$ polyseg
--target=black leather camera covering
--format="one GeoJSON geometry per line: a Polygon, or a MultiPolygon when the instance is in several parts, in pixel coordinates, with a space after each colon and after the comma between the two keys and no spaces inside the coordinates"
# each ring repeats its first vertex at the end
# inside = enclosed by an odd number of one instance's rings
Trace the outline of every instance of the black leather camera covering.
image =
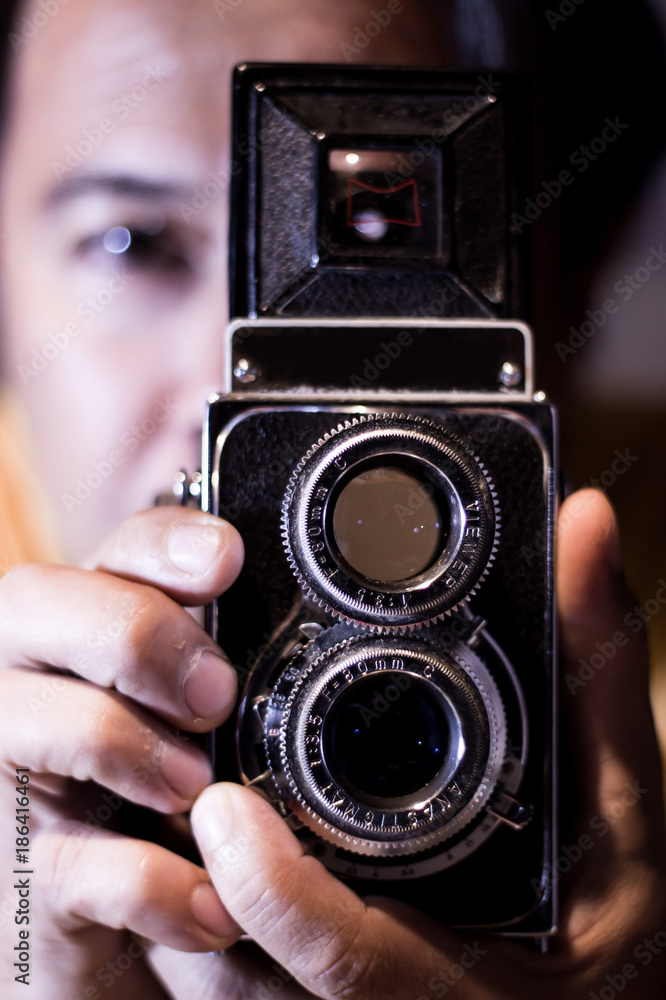
{"type": "MultiPolygon", "coordinates": [[[[534,820],[519,832],[500,825],[487,842],[460,863],[435,875],[395,883],[351,881],[360,893],[385,892],[419,905],[441,920],[458,925],[504,926],[535,934],[551,927],[553,900],[537,891],[551,848],[552,815],[553,613],[551,588],[553,503],[553,413],[547,405],[521,404],[511,406],[454,407],[434,405],[410,408],[407,412],[441,422],[463,437],[489,474],[496,489],[501,522],[500,543],[490,572],[471,601],[472,610],[488,622],[488,631],[513,664],[525,697],[530,730],[528,763],[518,797],[534,806],[534,820]]],[[[283,496],[294,467],[315,441],[350,415],[333,404],[324,411],[304,412],[295,398],[293,405],[215,403],[212,413],[211,440],[232,416],[235,424],[226,437],[219,466],[219,502],[213,512],[232,521],[246,542],[246,563],[238,582],[214,606],[214,634],[236,666],[242,684],[260,648],[281,631],[302,603],[298,584],[288,565],[280,533],[280,515],[283,496]]],[[[219,778],[238,779],[232,722],[218,734],[216,767],[219,778]]],[[[306,609],[300,619],[334,623],[319,608],[306,609]]],[[[430,628],[450,629],[451,621],[446,619],[430,628]]]]}
{"type": "Polygon", "coordinates": [[[500,318],[528,318],[523,236],[510,226],[511,215],[519,209],[527,160],[525,94],[520,80],[498,74],[450,74],[428,70],[255,64],[237,68],[234,79],[234,138],[232,168],[230,317],[429,316],[500,318]],[[328,152],[336,148],[373,150],[402,149],[413,165],[404,177],[415,178],[424,158],[438,162],[438,199],[426,198],[422,211],[434,219],[439,234],[430,254],[373,257],[371,245],[366,254],[346,256],[332,230],[326,200],[328,152]]]}

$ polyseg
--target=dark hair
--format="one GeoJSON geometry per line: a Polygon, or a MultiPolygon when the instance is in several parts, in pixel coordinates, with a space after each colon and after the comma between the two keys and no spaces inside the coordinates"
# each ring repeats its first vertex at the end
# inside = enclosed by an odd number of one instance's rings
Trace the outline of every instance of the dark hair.
{"type": "Polygon", "coordinates": [[[12,34],[15,29],[21,0],[0,0],[0,120],[3,129],[4,127],[9,99],[9,80],[14,52],[12,44],[12,34]]]}

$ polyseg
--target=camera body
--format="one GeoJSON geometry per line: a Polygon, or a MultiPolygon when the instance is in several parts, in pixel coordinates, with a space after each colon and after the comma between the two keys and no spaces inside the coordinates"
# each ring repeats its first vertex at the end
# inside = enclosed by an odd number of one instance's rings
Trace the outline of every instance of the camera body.
{"type": "Polygon", "coordinates": [[[522,89],[512,78],[376,68],[257,65],[238,67],[234,79],[234,136],[231,241],[231,324],[226,334],[225,385],[209,405],[203,445],[202,507],[233,522],[245,540],[246,560],[239,580],[208,609],[208,628],[236,666],[241,691],[237,713],[211,739],[216,777],[261,787],[313,854],[360,893],[384,893],[417,905],[448,924],[536,936],[553,932],[556,918],[553,872],[555,769],[554,621],[552,558],[556,471],[556,415],[533,388],[525,252],[508,222],[522,192],[524,105],[522,89]]]}

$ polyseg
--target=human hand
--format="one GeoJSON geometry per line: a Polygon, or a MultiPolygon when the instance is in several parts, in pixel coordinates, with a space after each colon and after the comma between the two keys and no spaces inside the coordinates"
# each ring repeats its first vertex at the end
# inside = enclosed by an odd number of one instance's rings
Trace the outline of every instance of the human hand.
{"type": "Polygon", "coordinates": [[[0,992],[3,998],[24,997],[26,981],[40,1000],[115,998],[153,1000],[166,996],[143,961],[145,949],[136,934],[178,949],[208,951],[226,946],[237,938],[237,926],[219,901],[204,870],[162,846],[122,834],[118,828],[123,814],[121,798],[175,817],[190,808],[196,796],[212,778],[206,755],[173,727],[200,734],[223,722],[235,705],[236,676],[218,648],[183,607],[206,603],[233,583],[242,563],[243,546],[235,529],[215,517],[171,506],[131,517],[91,561],[88,570],[51,566],[19,566],[0,582],[0,748],[4,765],[0,774],[0,879],[4,883],[0,919],[0,992]],[[16,768],[28,768],[29,818],[28,864],[16,858],[16,768]],[[29,979],[16,983],[18,955],[19,931],[29,930],[29,979]],[[15,924],[19,878],[29,882],[29,923],[15,924]]]}
{"type": "MultiPolygon", "coordinates": [[[[223,955],[179,955],[165,947],[153,948],[150,957],[154,968],[177,1000],[242,997],[302,1000],[310,996],[351,1000],[430,1000],[451,994],[459,1000],[609,1000],[621,991],[623,1000],[663,1000],[666,990],[666,843],[659,757],[648,699],[648,668],[644,635],[633,635],[586,685],[562,685],[567,724],[561,739],[570,746],[579,784],[575,828],[560,832],[561,857],[571,871],[561,879],[562,908],[559,931],[548,955],[538,955],[519,942],[476,934],[456,934],[406,906],[381,898],[362,900],[309,856],[272,807],[253,791],[231,784],[214,785],[201,794],[192,812],[193,828],[219,896],[233,917],[265,952],[260,958],[240,945],[223,955]]],[[[621,629],[631,604],[620,572],[617,530],[612,510],[601,493],[588,489],[567,499],[561,510],[557,580],[564,673],[574,677],[596,649],[621,629]]]]}

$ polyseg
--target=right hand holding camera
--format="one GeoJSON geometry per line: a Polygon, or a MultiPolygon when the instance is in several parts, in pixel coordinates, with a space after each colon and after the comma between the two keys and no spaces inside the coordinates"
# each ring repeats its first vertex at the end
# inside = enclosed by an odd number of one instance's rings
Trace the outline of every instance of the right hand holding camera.
{"type": "MultiPolygon", "coordinates": [[[[572,810],[570,824],[559,829],[556,874],[562,899],[560,927],[545,956],[534,953],[520,941],[469,930],[459,935],[400,902],[382,897],[360,899],[308,854],[275,812],[257,795],[232,783],[211,786],[199,797],[192,814],[192,824],[211,875],[229,911],[267,955],[263,959],[242,943],[223,956],[177,955],[162,946],[152,950],[151,961],[178,1000],[237,997],[324,998],[328,1000],[434,1000],[444,996],[462,1000],[584,1000],[662,1000],[666,983],[666,860],[661,770],[648,697],[648,667],[644,633],[634,635],[588,684],[576,687],[563,682],[563,722],[574,765],[563,788],[563,803],[572,810]]],[[[560,512],[557,581],[561,631],[563,679],[573,677],[600,643],[619,631],[632,601],[620,569],[618,532],[612,510],[601,492],[586,490],[569,497],[560,512]]]]}
{"type": "Polygon", "coordinates": [[[0,581],[0,742],[3,764],[0,817],[2,898],[0,920],[6,924],[1,977],[3,996],[23,995],[11,945],[19,944],[19,925],[15,923],[18,878],[29,884],[30,981],[41,1000],[82,995],[150,999],[164,996],[143,963],[143,948],[130,931],[180,950],[209,951],[228,946],[239,934],[202,869],[160,845],[117,831],[121,798],[174,816],[187,810],[212,776],[205,752],[191,744],[186,733],[208,731],[225,720],[235,704],[236,682],[232,667],[184,607],[205,604],[231,584],[241,568],[244,548],[236,529],[214,517],[182,508],[163,507],[130,517],[84,569],[44,565],[21,566],[0,581]],[[29,784],[22,786],[29,796],[29,846],[21,863],[15,843],[16,768],[29,768],[29,784]]]}

